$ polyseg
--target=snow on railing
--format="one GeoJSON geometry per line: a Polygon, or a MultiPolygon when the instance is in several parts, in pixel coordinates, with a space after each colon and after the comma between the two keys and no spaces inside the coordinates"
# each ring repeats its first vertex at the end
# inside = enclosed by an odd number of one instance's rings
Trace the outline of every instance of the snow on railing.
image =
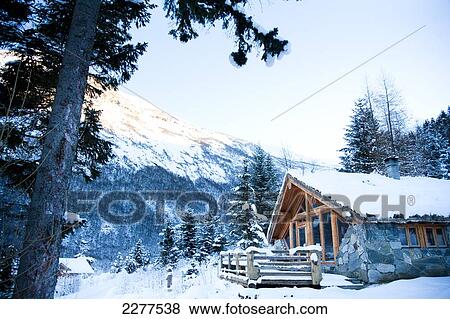
{"type": "Polygon", "coordinates": [[[256,287],[258,284],[270,286],[319,286],[322,278],[320,261],[321,259],[321,249],[320,245],[312,245],[304,247],[298,247],[288,250],[277,250],[262,248],[250,247],[245,250],[237,250],[221,252],[219,263],[219,277],[242,284],[248,287],[256,287]]]}

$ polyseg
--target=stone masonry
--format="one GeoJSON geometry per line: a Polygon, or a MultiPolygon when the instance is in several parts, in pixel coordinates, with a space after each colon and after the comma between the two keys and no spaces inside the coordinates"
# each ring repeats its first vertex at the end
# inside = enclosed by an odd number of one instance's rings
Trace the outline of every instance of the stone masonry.
{"type": "MultiPolygon", "coordinates": [[[[414,278],[421,276],[446,276],[450,275],[450,248],[417,248],[403,247],[399,240],[400,236],[400,231],[405,231],[396,223],[377,222],[350,226],[342,241],[336,263],[336,272],[340,274],[359,279],[368,283],[378,283],[387,282],[398,279],[414,278]]],[[[450,233],[450,226],[447,226],[446,233],[448,237],[450,233]]],[[[446,242],[450,242],[449,237],[446,242]]]]}

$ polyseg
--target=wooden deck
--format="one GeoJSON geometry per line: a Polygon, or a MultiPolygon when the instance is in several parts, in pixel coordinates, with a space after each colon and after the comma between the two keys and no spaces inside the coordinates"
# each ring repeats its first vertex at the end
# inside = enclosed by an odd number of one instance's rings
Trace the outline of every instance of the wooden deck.
{"type": "Polygon", "coordinates": [[[223,252],[220,254],[219,273],[219,277],[223,279],[238,283],[246,287],[252,288],[265,287],[320,287],[320,282],[322,278],[320,259],[321,250],[301,248],[294,254],[290,254],[289,250],[274,250],[265,252],[257,249],[245,253],[231,252],[223,252]]]}

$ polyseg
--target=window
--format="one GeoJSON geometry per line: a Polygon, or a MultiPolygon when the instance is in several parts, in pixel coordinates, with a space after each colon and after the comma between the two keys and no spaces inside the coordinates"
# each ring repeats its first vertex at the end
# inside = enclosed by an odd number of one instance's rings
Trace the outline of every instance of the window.
{"type": "Polygon", "coordinates": [[[446,247],[447,245],[446,235],[444,227],[440,226],[434,226],[432,227],[427,227],[425,228],[426,240],[426,246],[433,247],[446,247]]]}
{"type": "Polygon", "coordinates": [[[407,233],[407,229],[406,227],[403,229],[401,229],[399,234],[400,240],[402,246],[408,246],[407,233]]]}
{"type": "Polygon", "coordinates": [[[306,237],[305,226],[301,226],[298,228],[299,238],[299,246],[304,246],[306,242],[305,239],[306,237]]]}
{"type": "Polygon", "coordinates": [[[438,246],[446,246],[445,234],[444,229],[440,227],[441,228],[436,228],[436,241],[438,246]]]}
{"type": "Polygon", "coordinates": [[[415,227],[410,227],[412,228],[408,228],[409,234],[409,246],[419,246],[418,236],[417,235],[417,231],[415,227]]]}
{"type": "Polygon", "coordinates": [[[312,218],[313,236],[313,244],[321,244],[320,233],[320,221],[318,216],[313,216],[312,218]]]}
{"type": "Polygon", "coordinates": [[[402,245],[408,247],[423,247],[421,248],[430,247],[447,247],[447,240],[446,236],[445,227],[441,225],[424,225],[416,224],[414,225],[408,225],[404,226],[403,231],[400,231],[399,238],[402,245]]]}
{"type": "Polygon", "coordinates": [[[287,247],[291,248],[290,247],[290,236],[289,231],[287,231],[285,236],[284,239],[286,243],[287,247]]]}
{"type": "Polygon", "coordinates": [[[330,213],[323,213],[322,216],[324,235],[325,244],[324,242],[325,253],[324,257],[325,261],[330,261],[334,260],[333,241],[333,237],[331,223],[330,213]]]}
{"type": "Polygon", "coordinates": [[[402,245],[402,246],[409,247],[419,247],[420,245],[418,233],[418,229],[420,229],[415,226],[407,225],[409,226],[404,226],[402,230],[400,232],[400,238],[399,238],[402,245]]]}
{"type": "Polygon", "coordinates": [[[290,238],[289,240],[291,244],[292,242],[292,247],[289,248],[293,248],[296,247],[296,243],[295,228],[295,222],[291,222],[290,226],[291,228],[289,232],[290,238]]]}
{"type": "Polygon", "coordinates": [[[425,228],[426,240],[427,246],[436,246],[435,238],[434,237],[433,228],[425,228]]]}

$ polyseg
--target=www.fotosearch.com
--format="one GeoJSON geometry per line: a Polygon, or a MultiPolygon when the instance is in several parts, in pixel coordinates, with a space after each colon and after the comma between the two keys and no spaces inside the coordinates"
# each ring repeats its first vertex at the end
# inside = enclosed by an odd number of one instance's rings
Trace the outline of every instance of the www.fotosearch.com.
{"type": "Polygon", "coordinates": [[[180,303],[166,303],[148,304],[136,302],[134,303],[124,303],[122,306],[122,314],[141,315],[184,315],[188,314],[193,315],[328,315],[328,307],[323,305],[301,305],[297,303],[293,304],[289,302],[285,303],[279,302],[275,305],[244,305],[240,303],[232,303],[228,302],[220,305],[180,305],[180,303]]]}

